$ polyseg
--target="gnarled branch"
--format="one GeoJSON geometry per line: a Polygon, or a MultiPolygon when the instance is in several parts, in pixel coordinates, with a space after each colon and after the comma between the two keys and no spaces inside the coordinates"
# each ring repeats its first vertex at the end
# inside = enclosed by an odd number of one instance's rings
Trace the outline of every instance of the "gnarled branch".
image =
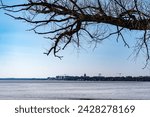
{"type": "Polygon", "coordinates": [[[123,35],[122,31],[126,29],[133,30],[143,31],[143,35],[140,39],[140,45],[138,42],[138,54],[142,48],[145,50],[147,57],[147,61],[150,59],[149,54],[149,42],[150,36],[149,32],[150,28],[150,10],[144,1],[138,0],[109,0],[105,1],[101,0],[93,0],[95,1],[87,0],[49,0],[51,1],[45,0],[25,0],[28,2],[22,4],[12,5],[8,5],[4,4],[2,0],[1,1],[1,8],[7,11],[13,13],[5,13],[15,19],[25,21],[34,25],[35,26],[29,30],[32,30],[38,34],[44,35],[53,41],[53,43],[49,50],[46,54],[49,55],[53,51],[54,55],[60,58],[62,58],[56,54],[61,50],[66,48],[68,44],[75,42],[78,47],[81,39],[82,35],[87,34],[91,40],[91,41],[100,42],[109,37],[117,34],[117,41],[119,37],[122,39],[125,45],[129,47],[129,45],[126,41],[123,35]],[[107,31],[103,28],[90,29],[90,25],[95,25],[101,27],[105,24],[111,27],[113,25],[118,28],[114,31],[110,31],[112,32],[107,31]],[[18,16],[12,14],[14,13],[19,13],[24,11],[28,16],[18,16]],[[45,30],[40,30],[44,26],[50,26],[45,30]],[[50,36],[48,34],[54,34],[50,36]]]}

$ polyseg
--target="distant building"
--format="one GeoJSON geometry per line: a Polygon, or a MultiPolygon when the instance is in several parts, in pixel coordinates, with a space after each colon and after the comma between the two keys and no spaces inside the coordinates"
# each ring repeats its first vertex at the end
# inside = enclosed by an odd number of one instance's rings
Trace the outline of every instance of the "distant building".
{"type": "Polygon", "coordinates": [[[64,76],[56,76],[56,79],[58,80],[62,80],[66,77],[64,76]]]}
{"type": "Polygon", "coordinates": [[[97,75],[100,77],[103,75],[100,73],[97,75]]]}

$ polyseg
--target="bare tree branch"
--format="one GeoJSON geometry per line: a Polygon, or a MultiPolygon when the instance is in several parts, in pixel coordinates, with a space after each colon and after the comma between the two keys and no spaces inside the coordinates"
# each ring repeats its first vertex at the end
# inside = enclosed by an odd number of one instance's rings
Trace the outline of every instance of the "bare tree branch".
{"type": "Polygon", "coordinates": [[[137,41],[136,50],[136,54],[140,54],[141,50],[145,52],[147,63],[150,59],[149,51],[150,27],[150,9],[147,4],[148,1],[134,0],[93,0],[95,1],[89,0],[26,0],[26,3],[10,5],[4,4],[4,1],[1,0],[1,9],[3,9],[7,12],[5,14],[17,20],[21,20],[34,25],[30,30],[35,32],[37,34],[43,35],[49,39],[53,40],[53,43],[49,50],[45,54],[49,55],[52,51],[55,56],[61,58],[62,56],[57,55],[58,52],[65,49],[70,43],[75,43],[79,48],[80,44],[80,40],[85,38],[82,38],[85,33],[89,38],[91,43],[93,41],[97,43],[102,41],[108,38],[113,35],[116,35],[116,39],[122,39],[125,46],[129,47],[129,45],[126,41],[123,31],[128,30],[130,31],[135,30],[143,32],[142,37],[137,41]],[[97,28],[95,26],[102,27],[107,24],[110,28],[113,26],[118,27],[112,31],[109,31],[104,28],[97,28]],[[22,16],[18,13],[24,13],[28,15],[22,16]],[[49,27],[43,30],[42,29],[43,26],[49,27]],[[96,28],[90,28],[91,25],[96,28]],[[49,34],[53,34],[50,37],[49,34]]]}

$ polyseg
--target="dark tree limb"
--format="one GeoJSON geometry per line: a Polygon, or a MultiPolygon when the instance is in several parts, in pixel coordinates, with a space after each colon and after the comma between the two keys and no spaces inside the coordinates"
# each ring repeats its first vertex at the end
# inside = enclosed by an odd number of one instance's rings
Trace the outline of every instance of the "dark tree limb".
{"type": "Polygon", "coordinates": [[[128,30],[130,31],[135,30],[143,32],[143,34],[141,38],[138,39],[141,41],[137,41],[137,54],[144,50],[147,57],[146,59],[147,63],[150,59],[149,50],[149,42],[150,36],[149,32],[150,28],[150,10],[146,4],[144,0],[142,1],[142,5],[140,0],[106,0],[108,1],[98,0],[93,1],[91,0],[49,0],[51,1],[45,0],[26,0],[27,3],[18,4],[12,5],[7,5],[2,2],[5,2],[1,0],[1,6],[0,8],[5,10],[7,15],[17,20],[21,20],[34,25],[30,30],[35,32],[37,34],[43,35],[49,39],[51,39],[53,43],[49,50],[45,54],[49,55],[52,51],[55,56],[60,58],[62,57],[57,55],[58,52],[65,49],[70,43],[75,43],[79,48],[80,44],[80,40],[84,38],[81,37],[85,34],[93,41],[97,43],[102,41],[108,38],[113,35],[117,35],[116,36],[118,42],[119,37],[124,42],[125,46],[129,47],[129,44],[127,43],[123,33],[124,30],[128,30]],[[106,24],[110,27],[113,26],[117,27],[116,30],[110,31],[105,31],[105,28],[97,29],[90,29],[89,26],[93,25],[101,27],[106,24]],[[21,16],[15,14],[22,12],[27,13],[27,16],[21,16]],[[44,30],[40,30],[43,26],[47,26],[48,28],[44,30]],[[49,36],[50,33],[54,36],[49,36]]]}

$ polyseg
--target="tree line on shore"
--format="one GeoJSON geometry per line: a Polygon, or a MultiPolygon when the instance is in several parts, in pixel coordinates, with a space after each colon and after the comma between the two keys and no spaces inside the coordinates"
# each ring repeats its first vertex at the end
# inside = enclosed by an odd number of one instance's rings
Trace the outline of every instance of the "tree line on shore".
{"type": "Polygon", "coordinates": [[[140,76],[136,77],[128,76],[121,76],[113,77],[109,76],[111,77],[97,76],[92,76],[94,77],[86,76],[57,76],[54,78],[49,78],[47,79],[56,80],[62,80],[77,81],[150,81],[150,76],[140,76]]]}

